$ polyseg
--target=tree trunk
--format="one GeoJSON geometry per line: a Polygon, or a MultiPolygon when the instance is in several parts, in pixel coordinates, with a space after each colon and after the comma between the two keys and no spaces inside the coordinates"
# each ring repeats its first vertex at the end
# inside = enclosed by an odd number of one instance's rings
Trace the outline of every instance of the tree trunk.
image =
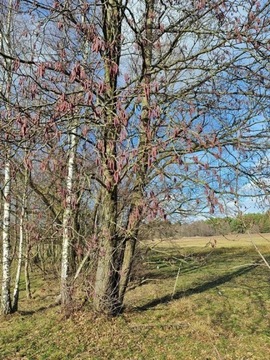
{"type": "MultiPolygon", "coordinates": [[[[11,306],[10,287],[11,277],[10,272],[11,260],[10,229],[11,201],[11,169],[10,171],[11,163],[11,150],[8,143],[6,149],[6,156],[4,168],[4,187],[3,191],[4,199],[3,220],[2,229],[3,252],[2,254],[3,258],[2,275],[2,296],[1,298],[2,314],[10,314],[12,310],[11,306]]],[[[12,45],[11,41],[12,37],[12,29],[11,31],[12,22],[13,0],[9,0],[7,4],[8,8],[7,15],[1,29],[0,36],[0,50],[5,52],[10,55],[12,49],[12,45]]],[[[4,59],[4,85],[6,88],[4,91],[5,98],[10,100],[12,79],[12,61],[9,59],[4,59]]],[[[10,121],[11,110],[8,102],[5,109],[8,115],[8,121],[10,121]]]]}
{"type": "Polygon", "coordinates": [[[10,223],[11,201],[11,184],[10,161],[10,153],[9,151],[6,159],[4,173],[5,171],[4,182],[4,199],[3,222],[3,226],[2,230],[3,238],[3,262],[2,273],[3,271],[2,280],[2,295],[1,299],[2,313],[7,314],[11,313],[12,309],[11,307],[10,286],[11,277],[10,272],[11,259],[10,256],[10,223]]]}
{"type": "Polygon", "coordinates": [[[24,213],[25,209],[23,204],[23,207],[21,215],[19,227],[20,227],[19,234],[19,239],[18,254],[18,258],[17,271],[15,280],[13,296],[12,307],[12,312],[16,312],[18,310],[19,292],[19,287],[21,271],[22,263],[22,255],[24,239],[23,223],[24,221],[24,213]]]}
{"type": "MultiPolygon", "coordinates": [[[[26,295],[27,299],[31,299],[32,298],[31,287],[31,283],[29,271],[30,265],[30,257],[32,245],[30,239],[29,234],[27,231],[25,234],[25,244],[24,265],[25,285],[26,295]]],[[[25,221],[28,222],[28,214],[26,211],[25,216],[25,221]]],[[[28,181],[30,178],[29,176],[28,181]]]]}
{"type": "Polygon", "coordinates": [[[122,305],[119,301],[119,273],[117,268],[115,268],[119,266],[115,263],[116,253],[116,247],[111,239],[104,239],[102,242],[99,256],[97,269],[96,276],[94,298],[94,308],[96,311],[104,313],[108,315],[114,315],[118,314],[121,310],[121,305],[122,305]]]}
{"type": "Polygon", "coordinates": [[[121,304],[123,304],[124,298],[129,281],[133,263],[134,256],[136,245],[136,240],[137,239],[133,238],[127,241],[125,246],[122,266],[121,273],[121,278],[119,288],[119,300],[121,304]]]}
{"type": "Polygon", "coordinates": [[[68,172],[66,182],[66,197],[65,202],[66,204],[63,217],[63,237],[62,248],[61,283],[60,289],[61,301],[62,305],[64,306],[70,303],[71,297],[71,291],[69,281],[69,262],[70,246],[72,238],[73,218],[73,196],[74,188],[75,166],[77,147],[77,125],[71,129],[69,136],[70,140],[70,146],[68,160],[68,172]]]}
{"type": "Polygon", "coordinates": [[[121,304],[119,300],[119,244],[116,227],[117,211],[117,202],[114,194],[107,192],[103,200],[104,207],[103,218],[103,226],[97,267],[94,291],[94,310],[109,315],[117,315],[121,310],[121,304]]]}
{"type": "Polygon", "coordinates": [[[151,74],[153,51],[153,19],[155,0],[150,0],[145,2],[146,6],[146,16],[145,14],[146,24],[145,33],[147,41],[144,47],[144,60],[143,73],[144,91],[142,95],[141,102],[142,111],[141,116],[141,132],[139,138],[139,152],[141,155],[138,164],[138,168],[136,176],[136,185],[133,190],[133,197],[132,206],[127,225],[127,232],[132,234],[125,245],[121,270],[121,277],[119,289],[119,301],[123,304],[125,294],[130,277],[136,247],[138,231],[143,212],[143,207],[144,191],[148,169],[148,154],[150,145],[147,135],[148,131],[151,127],[151,122],[149,116],[149,111],[151,107],[150,100],[151,78],[151,74]]]}
{"type": "Polygon", "coordinates": [[[119,303],[119,241],[117,223],[118,189],[116,177],[118,165],[117,162],[117,149],[116,145],[119,134],[119,130],[114,124],[114,118],[117,113],[117,92],[118,71],[121,48],[122,1],[116,0],[102,1],[102,20],[105,49],[102,54],[102,58],[104,62],[104,101],[103,114],[104,128],[102,142],[103,140],[104,151],[101,155],[101,159],[103,170],[103,179],[104,189],[102,203],[103,212],[100,219],[101,225],[101,237],[97,268],[94,289],[94,310],[111,315],[116,315],[121,309],[121,303],[119,303]]]}
{"type": "Polygon", "coordinates": [[[28,179],[29,175],[27,169],[25,169],[25,178],[23,195],[22,200],[22,204],[20,220],[19,225],[19,238],[18,255],[18,259],[17,270],[14,287],[12,306],[12,312],[16,312],[18,310],[19,292],[20,277],[21,273],[22,263],[23,254],[24,234],[24,226],[26,211],[27,195],[28,183],[28,179]]]}
{"type": "Polygon", "coordinates": [[[31,288],[31,284],[29,272],[30,253],[30,244],[28,243],[26,248],[25,263],[25,269],[24,267],[25,273],[25,279],[26,297],[29,299],[33,298],[32,297],[31,288]]]}

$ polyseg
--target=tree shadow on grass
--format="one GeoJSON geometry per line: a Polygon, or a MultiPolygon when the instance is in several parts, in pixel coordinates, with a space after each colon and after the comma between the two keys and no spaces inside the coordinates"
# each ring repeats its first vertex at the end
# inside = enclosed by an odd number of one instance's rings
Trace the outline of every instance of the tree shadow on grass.
{"type": "Polygon", "coordinates": [[[253,264],[255,265],[250,265],[240,269],[233,272],[219,277],[211,281],[206,282],[193,288],[188,289],[184,291],[177,291],[172,297],[172,294],[168,294],[160,298],[151,301],[141,306],[137,307],[137,311],[145,311],[155,307],[161,304],[165,304],[175,300],[190,296],[194,294],[203,293],[203,292],[211,289],[230,281],[234,278],[241,276],[249,272],[258,266],[258,264],[253,264]]]}
{"type": "Polygon", "coordinates": [[[26,316],[31,315],[48,310],[48,309],[57,307],[59,304],[55,302],[55,303],[50,304],[46,306],[42,306],[39,308],[32,310],[20,310],[18,311],[21,315],[26,316]]]}
{"type": "MultiPolygon", "coordinates": [[[[247,250],[237,251],[240,249],[234,249],[221,248],[219,249],[212,249],[210,252],[208,248],[203,251],[192,252],[186,256],[180,255],[175,256],[175,255],[163,257],[162,256],[154,258],[152,258],[152,265],[143,272],[143,277],[147,279],[147,278],[160,280],[163,279],[168,279],[174,276],[177,269],[181,266],[181,275],[193,273],[199,270],[213,265],[217,261],[229,263],[234,259],[234,260],[238,258],[241,259],[247,255],[247,250]]],[[[147,283],[146,281],[143,283],[147,283]]]]}

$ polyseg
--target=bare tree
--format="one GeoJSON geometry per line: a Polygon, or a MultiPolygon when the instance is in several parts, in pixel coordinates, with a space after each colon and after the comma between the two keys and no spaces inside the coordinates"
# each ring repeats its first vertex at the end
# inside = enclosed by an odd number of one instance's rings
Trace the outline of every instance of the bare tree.
{"type": "MultiPolygon", "coordinates": [[[[4,203],[2,233],[3,248],[2,295],[1,299],[2,313],[4,314],[8,314],[12,312],[10,292],[11,271],[10,236],[11,199],[11,161],[12,151],[11,146],[7,141],[4,150],[5,157],[4,162],[4,178],[3,195],[4,203]]],[[[11,56],[12,42],[12,20],[13,18],[12,13],[13,1],[11,0],[6,4],[7,8],[5,12],[6,17],[6,21],[4,25],[4,15],[1,19],[0,42],[0,47],[2,51],[11,56]]],[[[11,97],[12,76],[12,61],[9,59],[4,59],[4,66],[1,70],[3,83],[2,84],[1,92],[7,100],[11,97]]],[[[3,130],[10,125],[9,124],[12,120],[12,113],[10,105],[7,102],[3,111],[4,115],[5,121],[2,125],[3,130]]]]}
{"type": "MultiPolygon", "coordinates": [[[[269,95],[265,58],[270,25],[264,19],[270,6],[268,2],[222,0],[212,1],[167,1],[103,0],[83,2],[21,1],[21,10],[32,19],[32,28],[27,29],[30,37],[38,29],[35,53],[11,54],[2,48],[1,58],[25,64],[28,70],[21,70],[27,80],[24,87],[33,98],[27,109],[39,119],[44,129],[43,143],[65,149],[67,137],[72,137],[66,168],[67,173],[64,215],[62,290],[66,293],[69,236],[67,232],[70,225],[71,199],[75,182],[74,163],[87,170],[81,176],[83,185],[80,189],[82,199],[89,197],[88,210],[91,215],[89,237],[96,240],[98,255],[92,291],[94,310],[114,315],[122,310],[125,292],[128,285],[140,224],[157,217],[182,216],[207,211],[212,213],[224,211],[226,202],[236,195],[235,183],[236,171],[243,184],[248,178],[256,181],[258,175],[250,166],[267,146],[268,134],[265,130],[265,116],[269,95]],[[70,133],[67,119],[78,122],[78,131],[70,133]],[[77,159],[73,152],[77,147],[77,159]]],[[[49,200],[49,195],[39,191],[45,201],[49,200]]],[[[84,244],[88,255],[90,240],[84,244]]],[[[20,111],[26,111],[23,103],[20,111]]]]}

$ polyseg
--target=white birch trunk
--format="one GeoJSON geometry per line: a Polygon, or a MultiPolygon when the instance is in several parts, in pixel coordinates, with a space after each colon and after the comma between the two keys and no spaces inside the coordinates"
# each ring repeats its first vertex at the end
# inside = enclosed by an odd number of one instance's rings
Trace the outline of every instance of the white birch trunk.
{"type": "Polygon", "coordinates": [[[73,199],[75,172],[75,166],[77,147],[77,127],[73,128],[69,135],[70,142],[70,146],[68,158],[68,172],[66,182],[66,191],[65,208],[63,218],[63,230],[62,253],[61,276],[61,287],[60,292],[62,305],[67,305],[70,301],[71,296],[68,278],[69,262],[69,253],[72,234],[73,219],[73,199]]]}
{"type": "Polygon", "coordinates": [[[23,195],[21,213],[19,227],[19,239],[18,254],[18,258],[17,271],[15,280],[13,296],[12,305],[12,312],[18,311],[19,291],[20,278],[21,272],[23,255],[24,233],[24,225],[26,210],[27,195],[28,175],[28,171],[29,170],[25,169],[25,178],[23,195]]]}
{"type": "MultiPolygon", "coordinates": [[[[11,306],[10,287],[11,277],[10,270],[11,260],[10,231],[10,223],[11,201],[11,169],[10,171],[11,163],[11,151],[10,146],[8,143],[5,150],[6,156],[4,167],[4,184],[3,193],[4,197],[3,214],[2,234],[3,250],[2,254],[3,258],[2,275],[2,290],[1,305],[3,314],[9,314],[12,310],[11,306]]],[[[13,0],[8,0],[8,9],[7,16],[0,30],[0,49],[4,51],[7,54],[11,54],[11,33],[12,11],[13,0]]],[[[12,62],[6,58],[5,63],[4,81],[0,85],[0,89],[5,93],[5,97],[9,100],[12,81],[12,62]]],[[[6,112],[9,117],[10,114],[9,105],[6,105],[6,112]]]]}
{"type": "MultiPolygon", "coordinates": [[[[29,272],[30,260],[31,244],[30,237],[28,232],[25,232],[25,245],[24,262],[24,266],[25,286],[27,300],[32,298],[31,289],[31,285],[29,272]]],[[[26,210],[25,215],[25,221],[27,224],[28,220],[28,214],[26,210]]],[[[30,177],[28,177],[28,182],[30,179],[30,177]]]]}
{"type": "Polygon", "coordinates": [[[11,182],[10,163],[9,152],[5,162],[5,166],[4,173],[5,171],[4,182],[4,192],[3,190],[4,198],[3,221],[2,233],[3,247],[3,257],[2,280],[2,290],[1,305],[3,314],[7,314],[11,313],[10,283],[11,279],[10,270],[11,257],[10,256],[10,216],[11,206],[10,202],[11,194],[11,182]]]}
{"type": "Polygon", "coordinates": [[[29,260],[30,254],[30,248],[29,239],[28,241],[26,236],[26,242],[27,242],[25,254],[25,265],[24,269],[25,275],[25,283],[26,295],[27,299],[31,299],[32,297],[31,290],[31,286],[29,272],[29,264],[30,258],[29,260]]]}

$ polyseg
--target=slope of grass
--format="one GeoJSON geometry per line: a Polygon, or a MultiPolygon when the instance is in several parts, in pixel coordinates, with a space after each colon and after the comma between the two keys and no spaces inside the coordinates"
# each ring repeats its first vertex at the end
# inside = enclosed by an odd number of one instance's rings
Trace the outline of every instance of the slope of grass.
{"type": "MultiPolygon", "coordinates": [[[[10,360],[17,359],[62,359],[121,359],[125,360],[146,359],[185,359],[264,360],[269,358],[270,346],[270,271],[263,263],[252,247],[242,245],[212,248],[206,247],[194,239],[190,246],[172,246],[171,242],[161,242],[144,257],[139,276],[129,289],[126,298],[126,309],[123,315],[117,318],[109,319],[92,314],[90,305],[73,312],[70,317],[66,318],[59,307],[53,305],[54,297],[57,293],[58,280],[50,277],[43,279],[36,273],[33,280],[34,299],[28,300],[22,295],[19,313],[1,319],[0,334],[0,359],[10,360]]],[[[270,245],[260,244],[260,249],[266,257],[270,258],[270,245]]],[[[204,244],[209,241],[205,238],[204,244]]]]}

